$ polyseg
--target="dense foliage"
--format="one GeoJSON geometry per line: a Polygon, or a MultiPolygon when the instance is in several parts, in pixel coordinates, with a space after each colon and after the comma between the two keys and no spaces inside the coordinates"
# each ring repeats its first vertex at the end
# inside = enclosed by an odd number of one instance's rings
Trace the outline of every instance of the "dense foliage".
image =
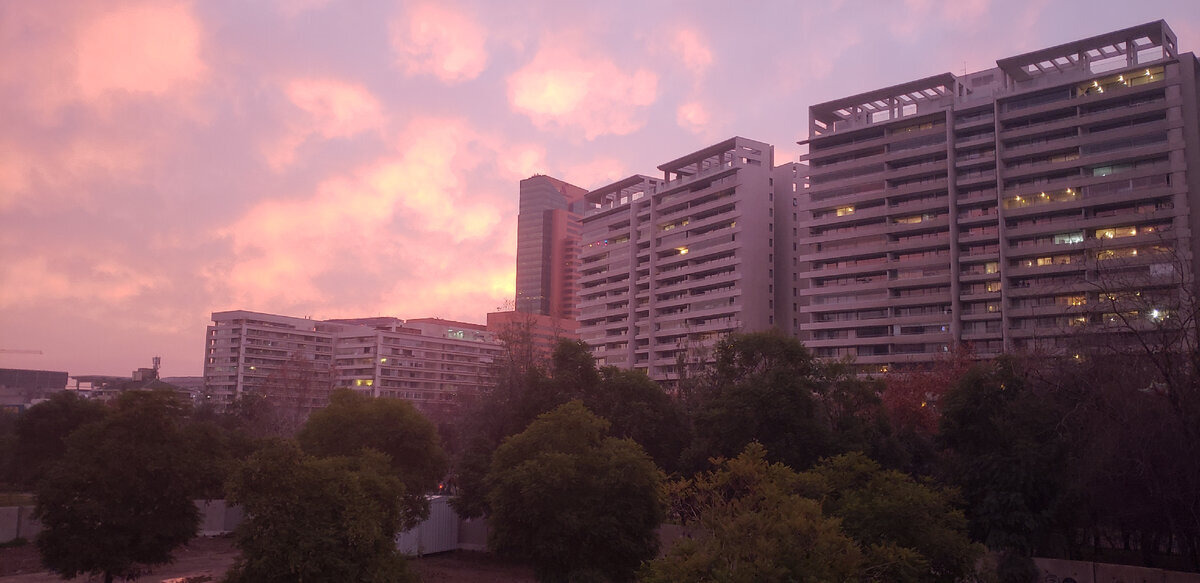
{"type": "Polygon", "coordinates": [[[686,455],[689,468],[700,470],[710,456],[735,456],[750,442],[764,444],[772,459],[794,468],[808,468],[821,457],[847,451],[867,451],[877,455],[887,454],[887,426],[880,404],[880,387],[868,379],[860,379],[839,363],[819,361],[799,342],[780,333],[732,334],[716,345],[714,366],[708,376],[700,380],[689,396],[696,437],[686,455]]]}
{"type": "Polygon", "coordinates": [[[434,426],[407,401],[392,399],[378,399],[356,393],[348,388],[333,392],[328,406],[313,413],[299,432],[298,441],[305,452],[318,456],[355,456],[368,449],[384,454],[393,474],[403,483],[405,503],[403,515],[405,527],[414,526],[428,514],[427,493],[434,492],[447,471],[448,463],[434,426]]]}
{"type": "Polygon", "coordinates": [[[668,487],[673,517],[698,535],[677,545],[666,556],[647,565],[642,574],[643,581],[810,581],[955,582],[972,574],[983,547],[972,543],[967,535],[965,518],[954,508],[952,496],[895,471],[884,470],[861,454],[849,454],[823,460],[809,472],[798,472],[782,464],[768,462],[766,449],[753,442],[735,459],[715,459],[715,469],[673,483],[668,487]]]}
{"type": "Polygon", "coordinates": [[[197,462],[208,455],[187,438],[187,409],[170,393],[130,392],[122,395],[110,412],[100,420],[83,425],[68,437],[61,458],[49,464],[37,486],[35,515],[45,527],[36,540],[45,565],[66,578],[88,573],[102,576],[107,583],[118,577],[136,577],[146,565],[169,563],[172,551],[195,535],[200,517],[192,498],[204,480],[199,473],[207,464],[197,462]]]}
{"type": "Polygon", "coordinates": [[[387,583],[414,580],[403,558],[397,553],[394,540],[402,521],[404,485],[392,470],[389,458],[373,450],[354,457],[319,458],[304,453],[292,443],[280,442],[261,449],[233,474],[229,483],[229,501],[243,506],[247,516],[234,535],[242,554],[225,579],[231,583],[261,583],[307,581],[354,581],[366,583],[387,583]]]}
{"type": "Polygon", "coordinates": [[[633,439],[663,468],[670,470],[677,468],[680,453],[689,440],[689,426],[682,406],[642,372],[598,366],[584,344],[577,341],[561,341],[546,362],[531,360],[530,351],[518,343],[510,346],[497,375],[497,386],[466,407],[462,419],[464,448],[457,455],[453,479],[458,493],[453,504],[464,516],[481,516],[488,513],[487,490],[482,480],[492,466],[492,454],[505,438],[521,432],[538,416],[572,400],[579,400],[592,412],[608,421],[611,435],[633,439]]]}
{"type": "Polygon", "coordinates": [[[608,436],[609,422],[592,414],[578,401],[572,401],[538,417],[525,431],[509,438],[496,451],[487,480],[490,508],[490,544],[495,551],[530,561],[541,582],[628,580],[641,562],[653,557],[658,547],[656,530],[664,515],[658,487],[662,474],[635,441],[608,436]]]}

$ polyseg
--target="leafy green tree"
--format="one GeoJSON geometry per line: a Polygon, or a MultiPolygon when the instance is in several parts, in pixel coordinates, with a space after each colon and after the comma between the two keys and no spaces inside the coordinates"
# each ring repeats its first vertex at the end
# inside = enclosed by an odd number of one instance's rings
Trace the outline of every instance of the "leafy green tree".
{"type": "Polygon", "coordinates": [[[658,546],[656,530],[664,515],[660,491],[661,473],[635,441],[607,436],[609,422],[589,412],[580,401],[572,401],[538,417],[526,430],[505,440],[495,452],[487,479],[490,507],[491,545],[497,552],[527,560],[533,565],[539,580],[545,582],[629,580],[641,562],[654,556],[658,546]]]}
{"type": "Polygon", "coordinates": [[[752,441],[764,444],[772,459],[795,468],[808,468],[821,457],[846,451],[863,450],[886,459],[897,457],[891,453],[890,430],[880,400],[881,384],[854,375],[843,362],[826,363],[814,358],[800,342],[777,331],[729,335],[716,346],[713,365],[707,377],[694,388],[690,399],[695,439],[685,456],[689,467],[699,470],[711,456],[734,456],[752,441]]]}
{"type": "Polygon", "coordinates": [[[436,490],[448,467],[447,457],[441,448],[437,429],[407,401],[395,399],[380,399],[358,394],[347,388],[332,393],[329,406],[313,412],[299,433],[298,440],[305,452],[321,457],[354,456],[368,448],[387,455],[392,470],[404,485],[404,523],[406,527],[414,526],[429,514],[425,494],[436,490]]]}
{"type": "Polygon", "coordinates": [[[820,502],[805,495],[820,492],[821,485],[781,464],[767,462],[767,451],[759,444],[751,442],[738,457],[731,459],[715,458],[715,468],[694,478],[671,483],[668,487],[673,519],[699,532],[695,537],[680,541],[663,557],[647,564],[640,572],[639,580],[648,583],[715,581],[758,583],[853,581],[864,571],[864,556],[855,541],[842,532],[839,520],[823,514],[820,502]]]}
{"type": "Polygon", "coordinates": [[[606,366],[598,370],[598,381],[589,391],[581,396],[586,407],[611,423],[611,434],[618,437],[627,437],[641,445],[659,466],[669,472],[678,469],[680,455],[688,443],[690,430],[683,407],[642,371],[606,366]]]}
{"type": "Polygon", "coordinates": [[[580,399],[589,410],[609,421],[612,435],[631,438],[642,446],[660,466],[674,470],[688,438],[688,424],[682,407],[659,386],[642,372],[606,367],[598,368],[586,345],[577,341],[561,340],[555,349],[546,372],[535,366],[521,365],[525,360],[505,361],[497,376],[498,386],[468,407],[464,419],[465,446],[455,463],[456,509],[465,516],[479,516],[487,513],[488,507],[483,479],[490,467],[492,454],[504,438],[522,431],[538,416],[573,399],[580,399]]]}
{"type": "Polygon", "coordinates": [[[355,457],[319,458],[307,455],[291,442],[277,442],[255,453],[232,476],[228,485],[230,501],[243,505],[248,518],[235,531],[236,544],[243,553],[225,578],[228,583],[288,583],[296,581],[386,583],[416,580],[394,546],[405,508],[397,492],[404,492],[404,485],[396,476],[386,455],[368,450],[355,457]]]}
{"type": "Polygon", "coordinates": [[[49,465],[37,487],[35,516],[45,527],[36,540],[44,565],[68,579],[80,574],[102,575],[105,582],[138,575],[145,566],[169,563],[172,551],[195,535],[200,519],[192,497],[202,482],[193,459],[195,452],[184,428],[187,422],[187,408],[172,393],[132,391],[121,395],[112,411],[101,420],[83,425],[69,436],[61,459],[49,465]]]}
{"type": "Polygon", "coordinates": [[[70,391],[54,393],[49,399],[28,409],[17,420],[14,459],[15,473],[18,484],[31,489],[42,477],[48,466],[63,458],[67,448],[66,441],[69,435],[84,425],[101,420],[106,415],[106,407],[101,403],[87,400],[70,391]]]}
{"type": "Polygon", "coordinates": [[[985,549],[969,539],[965,515],[954,507],[954,494],[915,481],[912,477],[894,470],[884,470],[877,463],[860,453],[851,453],[824,460],[806,474],[823,486],[821,501],[825,514],[842,520],[842,530],[865,548],[871,577],[881,581],[950,583],[963,580],[974,571],[974,565],[985,549]]]}
{"type": "Polygon", "coordinates": [[[1000,359],[973,367],[945,397],[938,439],[944,451],[946,476],[949,482],[957,486],[964,496],[972,535],[993,549],[1029,557],[1050,529],[1066,491],[1062,470],[1066,460],[1064,442],[1060,434],[1062,414],[1025,376],[1018,362],[1010,358],[1000,359]]]}

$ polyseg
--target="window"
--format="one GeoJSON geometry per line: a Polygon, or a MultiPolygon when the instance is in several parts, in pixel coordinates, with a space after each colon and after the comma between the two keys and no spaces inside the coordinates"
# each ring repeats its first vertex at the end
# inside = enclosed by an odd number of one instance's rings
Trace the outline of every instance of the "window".
{"type": "Polygon", "coordinates": [[[1095,237],[1099,239],[1110,239],[1131,236],[1136,236],[1139,230],[1135,227],[1113,227],[1115,228],[1098,229],[1095,233],[1095,237]]]}
{"type": "Polygon", "coordinates": [[[1053,236],[1053,244],[1057,245],[1064,244],[1078,244],[1083,242],[1084,236],[1082,232],[1073,232],[1069,233],[1057,234],[1053,236]]]}

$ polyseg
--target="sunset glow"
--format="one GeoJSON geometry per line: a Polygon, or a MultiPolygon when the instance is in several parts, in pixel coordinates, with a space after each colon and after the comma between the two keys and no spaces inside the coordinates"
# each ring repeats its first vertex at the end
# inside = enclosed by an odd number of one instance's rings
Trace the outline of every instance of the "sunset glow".
{"type": "Polygon", "coordinates": [[[775,163],[796,159],[807,130],[808,105],[921,77],[991,68],[999,58],[1161,18],[1170,23],[1186,53],[1200,40],[1200,11],[1193,0],[1122,2],[1018,0],[908,0],[892,3],[657,3],[320,1],[75,1],[0,2],[0,348],[43,351],[39,354],[0,353],[0,368],[63,370],[76,374],[126,374],[162,355],[164,376],[201,374],[205,326],[214,311],[242,309],[313,318],[370,316],[439,317],[482,323],[486,313],[513,300],[518,181],[539,172],[591,189],[634,173],[657,175],[656,165],[736,134],[776,145],[775,163]]]}

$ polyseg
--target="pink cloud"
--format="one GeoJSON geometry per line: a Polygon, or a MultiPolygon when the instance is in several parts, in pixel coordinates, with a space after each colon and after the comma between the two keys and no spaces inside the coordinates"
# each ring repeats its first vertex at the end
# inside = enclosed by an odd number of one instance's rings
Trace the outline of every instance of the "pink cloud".
{"type": "Polygon", "coordinates": [[[689,70],[696,74],[704,72],[712,62],[713,58],[712,53],[707,43],[695,29],[689,28],[683,28],[675,31],[672,37],[671,49],[689,70]]]}
{"type": "Polygon", "coordinates": [[[64,206],[93,209],[102,205],[103,201],[96,201],[85,185],[93,181],[137,179],[146,162],[147,145],[137,137],[117,137],[100,134],[80,134],[63,139],[56,148],[23,150],[19,145],[0,138],[0,207],[0,212],[20,206],[37,213],[57,211],[64,206]]]}
{"type": "Polygon", "coordinates": [[[378,100],[371,92],[362,86],[334,79],[295,79],[286,84],[284,91],[290,102],[299,109],[302,115],[289,120],[287,129],[283,135],[268,145],[265,154],[271,167],[278,171],[295,162],[296,150],[313,135],[324,139],[347,138],[365,132],[380,129],[385,122],[386,117],[378,100]]]}
{"type": "Polygon", "coordinates": [[[705,135],[711,133],[711,115],[705,106],[701,102],[693,101],[681,105],[677,108],[676,117],[677,124],[681,127],[697,134],[705,135]]]}
{"type": "Polygon", "coordinates": [[[48,301],[78,301],[98,304],[126,302],[166,283],[165,279],[121,263],[98,250],[75,248],[68,254],[75,262],[83,258],[90,268],[82,271],[65,261],[51,261],[47,255],[20,257],[13,257],[0,268],[0,308],[17,308],[48,301]]]}
{"type": "Polygon", "coordinates": [[[83,98],[91,100],[113,91],[163,95],[176,88],[196,82],[205,76],[207,68],[199,56],[202,32],[188,5],[181,3],[147,3],[119,8],[101,16],[82,30],[77,43],[78,70],[76,78],[83,98]]]}
{"type": "MultiPolygon", "coordinates": [[[[479,131],[459,119],[419,118],[411,122],[394,141],[394,151],[370,163],[322,181],[310,196],[260,201],[220,235],[231,242],[236,258],[230,267],[209,272],[213,285],[229,287],[233,304],[263,309],[294,305],[337,306],[340,311],[378,311],[378,305],[352,305],[327,296],[319,279],[350,264],[359,275],[393,281],[397,258],[427,266],[412,277],[399,279],[413,286],[441,285],[448,275],[463,271],[463,251],[514,227],[501,219],[503,202],[512,197],[508,190],[522,168],[505,166],[513,151],[540,158],[540,151],[527,145],[510,143],[479,131]],[[494,190],[497,181],[504,190],[494,190]]],[[[486,281],[496,269],[511,276],[511,265],[482,263],[465,270],[486,281]]],[[[445,296],[442,304],[462,310],[461,298],[445,296]]],[[[504,256],[511,257],[509,248],[502,250],[504,256]]]]}
{"type": "Polygon", "coordinates": [[[485,69],[488,59],[486,48],[487,30],[464,11],[440,4],[429,3],[415,6],[392,25],[391,41],[401,67],[410,75],[434,75],[445,82],[452,83],[474,79],[485,69]]]}
{"type": "Polygon", "coordinates": [[[657,95],[658,74],[646,69],[624,69],[609,58],[560,39],[545,42],[531,61],[508,78],[508,100],[514,111],[525,114],[540,128],[559,128],[581,133],[588,141],[605,134],[625,135],[640,129],[645,123],[641,116],[643,109],[655,102],[657,95]]]}

